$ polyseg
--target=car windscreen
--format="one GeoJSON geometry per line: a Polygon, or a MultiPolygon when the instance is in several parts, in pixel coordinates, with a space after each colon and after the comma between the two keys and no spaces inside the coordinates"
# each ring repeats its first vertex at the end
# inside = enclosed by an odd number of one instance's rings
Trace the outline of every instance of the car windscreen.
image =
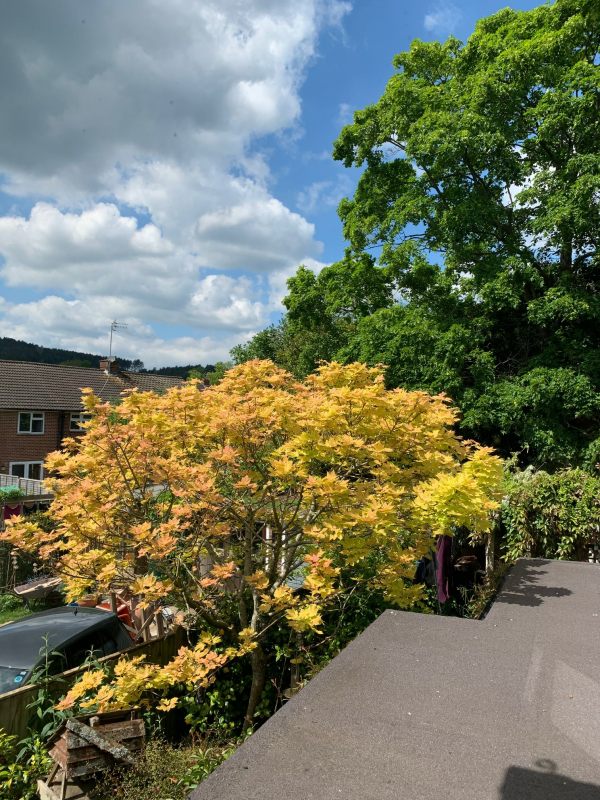
{"type": "Polygon", "coordinates": [[[28,670],[19,669],[0,666],[0,694],[11,691],[18,688],[23,684],[28,673],[28,670]]]}

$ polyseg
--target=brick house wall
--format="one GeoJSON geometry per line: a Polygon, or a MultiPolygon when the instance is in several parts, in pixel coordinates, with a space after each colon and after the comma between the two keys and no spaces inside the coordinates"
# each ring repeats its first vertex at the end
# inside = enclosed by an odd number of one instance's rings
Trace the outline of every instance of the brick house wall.
{"type": "MultiPolygon", "coordinates": [[[[97,369],[0,359],[0,473],[10,473],[10,463],[29,464],[20,468],[20,476],[32,479],[39,477],[39,467],[50,453],[59,449],[64,438],[79,435],[81,431],[70,431],[71,415],[83,413],[81,402],[83,387],[89,387],[105,402],[120,402],[123,391],[136,388],[140,391],[153,391],[162,393],[173,387],[182,386],[185,382],[179,377],[130,372],[115,370],[107,360],[97,369]],[[44,433],[18,432],[19,412],[44,413],[44,433]]],[[[38,425],[32,417],[30,426],[33,430],[38,425]]]]}
{"type": "Polygon", "coordinates": [[[71,435],[69,431],[70,412],[44,411],[44,434],[26,434],[17,432],[19,408],[14,410],[0,410],[0,473],[8,474],[10,462],[33,462],[44,461],[47,455],[60,447],[62,438],[71,435]]]}

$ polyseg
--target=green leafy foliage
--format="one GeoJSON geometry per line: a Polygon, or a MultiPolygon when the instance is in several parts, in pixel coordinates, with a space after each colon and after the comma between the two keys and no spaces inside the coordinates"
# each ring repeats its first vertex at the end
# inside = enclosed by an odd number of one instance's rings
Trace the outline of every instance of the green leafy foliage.
{"type": "Polygon", "coordinates": [[[523,556],[572,559],[586,559],[588,545],[600,542],[600,478],[579,469],[570,469],[551,474],[541,471],[527,470],[510,478],[507,496],[502,506],[502,522],[505,529],[505,558],[510,561],[523,556]]]}
{"type": "Polygon", "coordinates": [[[22,602],[16,595],[10,594],[0,594],[0,613],[13,611],[22,608],[22,602]]]}
{"type": "Polygon", "coordinates": [[[23,495],[21,489],[17,486],[2,486],[0,489],[0,503],[20,499],[23,495]]]}
{"type": "Polygon", "coordinates": [[[90,791],[92,800],[156,800],[164,798],[171,800],[185,800],[193,789],[235,750],[239,740],[194,743],[179,747],[174,746],[165,740],[155,739],[148,742],[142,759],[131,769],[114,769],[97,782],[90,791]]]}
{"type": "Polygon", "coordinates": [[[235,360],[267,356],[299,375],[307,374],[321,358],[386,364],[388,385],[447,392],[463,411],[462,432],[507,453],[520,452],[521,461],[549,469],[597,463],[600,446],[600,265],[597,249],[600,226],[600,129],[598,106],[600,87],[600,10],[596,0],[559,0],[527,11],[503,10],[480,21],[466,44],[451,36],[445,43],[414,41],[408,51],[395,56],[395,73],[379,101],[355,113],[354,122],[343,129],[334,146],[334,158],[362,171],[354,197],[343,200],[338,209],[349,246],[344,259],[314,275],[302,267],[290,281],[285,320],[234,352],[235,360]]]}
{"type": "Polygon", "coordinates": [[[186,376],[189,379],[201,380],[205,382],[209,385],[213,385],[219,382],[223,377],[226,371],[234,365],[230,362],[218,362],[214,365],[210,365],[209,367],[198,367],[190,368],[186,376]]]}
{"type": "Polygon", "coordinates": [[[34,800],[37,796],[37,779],[45,775],[53,764],[47,753],[43,739],[39,736],[30,736],[25,746],[17,741],[16,737],[10,736],[0,729],[0,800],[34,800]]]}

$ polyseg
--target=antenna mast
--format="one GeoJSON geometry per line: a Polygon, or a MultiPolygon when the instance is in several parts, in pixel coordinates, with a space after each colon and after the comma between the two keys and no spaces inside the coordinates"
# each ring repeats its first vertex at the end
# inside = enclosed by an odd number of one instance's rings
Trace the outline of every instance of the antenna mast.
{"type": "Polygon", "coordinates": [[[112,353],[113,333],[118,330],[123,330],[127,328],[127,323],[120,323],[115,320],[111,321],[110,329],[109,352],[109,358],[108,356],[109,364],[109,372],[110,370],[110,365],[112,362],[112,353]]]}

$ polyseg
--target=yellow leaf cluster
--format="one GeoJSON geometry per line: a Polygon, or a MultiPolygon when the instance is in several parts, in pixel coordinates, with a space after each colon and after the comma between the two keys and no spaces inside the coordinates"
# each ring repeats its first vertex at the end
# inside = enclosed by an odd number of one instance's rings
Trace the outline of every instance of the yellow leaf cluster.
{"type": "Polygon", "coordinates": [[[116,663],[112,675],[102,669],[86,671],[57,705],[58,711],[77,707],[82,710],[112,711],[139,705],[155,704],[159,711],[170,711],[178,702],[176,697],[165,697],[166,693],[184,689],[196,689],[208,686],[214,681],[216,672],[233,658],[253,649],[247,633],[239,648],[227,648],[219,652],[216,648],[219,643],[218,637],[204,636],[194,648],[182,647],[174,658],[163,667],[146,662],[144,654],[130,659],[123,657],[116,663]]]}
{"type": "MultiPolygon", "coordinates": [[[[49,532],[22,520],[11,523],[0,537],[33,554],[62,576],[71,600],[89,592],[127,590],[147,605],[166,598],[215,631],[227,630],[230,642],[243,629],[252,628],[252,636],[241,635],[239,647],[259,640],[262,631],[280,622],[298,630],[319,630],[321,609],[340,590],[340,572],[346,570],[362,581],[362,565],[374,556],[380,568],[373,580],[394,603],[412,608],[419,600],[421,588],[412,585],[415,561],[434,546],[436,536],[467,527],[475,537],[486,532],[499,501],[501,461],[488,450],[455,436],[457,413],[446,397],[385,387],[383,368],[354,364],[325,363],[302,383],[269,361],[253,360],[229,370],[221,382],[200,392],[193,382],[160,395],[132,391],[114,407],[87,393],[84,402],[92,416],[84,436],[50,459],[56,495],[50,511],[55,527],[49,532]],[[302,599],[293,587],[303,584],[302,599]]],[[[199,675],[198,656],[183,655],[177,663],[182,675],[199,675]]],[[[104,703],[121,702],[116,696],[105,694],[104,703]]],[[[207,655],[206,674],[215,666],[207,655]]],[[[159,680],[151,670],[147,681],[159,680]]]]}
{"type": "Polygon", "coordinates": [[[313,631],[317,633],[321,632],[322,619],[319,606],[315,603],[311,603],[287,610],[285,616],[291,628],[298,632],[313,631]]]}

